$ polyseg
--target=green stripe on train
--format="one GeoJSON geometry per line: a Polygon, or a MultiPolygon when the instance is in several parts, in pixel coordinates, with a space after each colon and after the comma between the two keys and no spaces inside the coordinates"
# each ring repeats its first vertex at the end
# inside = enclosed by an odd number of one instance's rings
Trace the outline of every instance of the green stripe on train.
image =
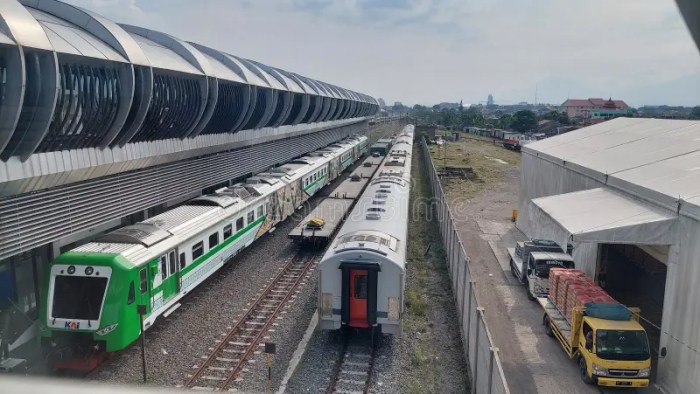
{"type": "Polygon", "coordinates": [[[305,187],[302,189],[305,191],[307,191],[313,186],[319,182],[323,180],[328,176],[324,175],[323,175],[316,180],[305,187]]]}
{"type": "MultiPolygon", "coordinates": [[[[212,256],[220,251],[238,239],[246,233],[264,221],[265,216],[261,216],[250,224],[234,234],[223,242],[195,260],[180,271],[180,275],[183,276],[199,266],[200,265],[205,262],[212,256]]],[[[152,290],[154,294],[161,290],[162,284],[152,290]]],[[[156,263],[160,260],[158,257],[150,263],[156,263]]]]}

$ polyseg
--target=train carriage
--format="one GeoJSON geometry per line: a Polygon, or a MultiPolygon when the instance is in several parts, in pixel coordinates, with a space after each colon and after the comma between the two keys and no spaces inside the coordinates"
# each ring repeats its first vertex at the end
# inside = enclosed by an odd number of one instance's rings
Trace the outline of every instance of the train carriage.
{"type": "MultiPolygon", "coordinates": [[[[44,346],[57,368],[92,369],[98,361],[96,355],[123,349],[137,339],[140,331],[136,305],[146,305],[145,328],[149,327],[161,316],[168,314],[179,306],[178,301],[224,265],[230,259],[292,214],[301,203],[321,187],[308,194],[303,191],[303,180],[323,176],[332,157],[328,156],[303,164],[299,161],[279,167],[284,169],[254,176],[241,183],[186,202],[180,206],[144,221],[118,229],[59,256],[51,263],[42,294],[41,333],[44,346]]],[[[353,140],[352,146],[360,141],[353,140]]]]}
{"type": "Polygon", "coordinates": [[[319,264],[320,273],[318,309],[321,329],[336,330],[344,327],[357,328],[377,328],[384,334],[398,334],[403,313],[407,238],[410,191],[413,125],[404,128],[357,203],[319,264]]]}

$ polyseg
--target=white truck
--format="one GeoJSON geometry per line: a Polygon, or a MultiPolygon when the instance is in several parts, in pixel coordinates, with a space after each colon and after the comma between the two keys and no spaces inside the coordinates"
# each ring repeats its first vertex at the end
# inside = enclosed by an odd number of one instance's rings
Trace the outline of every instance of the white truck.
{"type": "Polygon", "coordinates": [[[512,275],[527,287],[527,295],[530,300],[534,300],[539,297],[547,297],[549,292],[549,270],[552,268],[563,268],[570,269],[575,268],[574,261],[570,254],[565,253],[555,242],[547,240],[533,240],[517,243],[515,248],[507,248],[510,258],[510,264],[512,275]]]}

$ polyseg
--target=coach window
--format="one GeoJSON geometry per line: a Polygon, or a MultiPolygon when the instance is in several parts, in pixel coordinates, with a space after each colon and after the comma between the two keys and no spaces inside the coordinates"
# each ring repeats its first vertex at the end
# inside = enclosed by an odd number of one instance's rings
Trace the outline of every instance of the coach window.
{"type": "Polygon", "coordinates": [[[163,257],[162,255],[160,259],[161,265],[161,275],[163,280],[165,280],[167,277],[167,259],[165,255],[163,257]]]}
{"type": "Polygon", "coordinates": [[[203,255],[203,243],[204,242],[200,241],[199,242],[195,244],[192,248],[192,255],[193,261],[203,255]]]}
{"type": "Polygon", "coordinates": [[[135,301],[135,288],[134,281],[131,281],[128,294],[127,304],[130,305],[135,301]]]}
{"type": "Polygon", "coordinates": [[[171,251],[168,256],[169,260],[170,274],[172,275],[176,272],[177,268],[176,254],[175,251],[171,251]]]}
{"type": "Polygon", "coordinates": [[[213,249],[218,243],[219,238],[218,235],[219,235],[217,231],[216,233],[211,234],[209,237],[209,250],[213,249]]]}
{"type": "Polygon", "coordinates": [[[147,290],[147,273],[146,268],[142,268],[144,269],[141,269],[139,274],[140,276],[140,291],[143,295],[147,290]]]}
{"type": "Polygon", "coordinates": [[[236,220],[236,231],[239,231],[243,229],[244,225],[244,219],[241,217],[236,220]]]}
{"type": "Polygon", "coordinates": [[[259,217],[263,216],[263,207],[262,205],[257,208],[257,216],[259,217]]]}
{"type": "Polygon", "coordinates": [[[354,277],[355,283],[355,294],[354,298],[359,299],[367,299],[367,275],[357,275],[354,277]]]}
{"type": "Polygon", "coordinates": [[[249,211],[247,215],[247,223],[250,224],[254,221],[255,215],[254,211],[249,211]]]}
{"type": "Polygon", "coordinates": [[[168,259],[164,256],[160,256],[160,274],[162,279],[165,280],[168,276],[168,259]]]}
{"type": "Polygon", "coordinates": [[[232,234],[232,226],[233,225],[229,224],[225,226],[223,230],[223,239],[228,239],[232,234]]]}
{"type": "Polygon", "coordinates": [[[179,258],[180,270],[184,269],[186,265],[186,256],[184,252],[182,253],[180,253],[179,258]]]}

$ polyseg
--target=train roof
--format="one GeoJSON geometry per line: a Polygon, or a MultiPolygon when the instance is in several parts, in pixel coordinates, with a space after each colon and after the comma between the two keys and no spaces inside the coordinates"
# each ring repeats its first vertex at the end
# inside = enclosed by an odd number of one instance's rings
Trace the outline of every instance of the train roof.
{"type": "Polygon", "coordinates": [[[369,252],[384,256],[384,261],[390,261],[403,269],[405,265],[410,193],[410,184],[412,133],[406,133],[408,145],[391,152],[377,170],[374,176],[361,196],[324,257],[324,261],[333,259],[334,255],[342,255],[341,259],[349,258],[348,253],[359,252],[367,259],[369,252]]]}
{"type": "MultiPolygon", "coordinates": [[[[99,237],[93,242],[88,243],[72,250],[76,252],[90,252],[112,254],[120,254],[137,264],[145,263],[155,255],[159,255],[176,246],[183,238],[187,238],[231,215],[248,208],[257,201],[283,185],[280,178],[285,178],[290,181],[301,177],[311,170],[328,162],[332,155],[326,154],[322,156],[305,156],[291,161],[266,173],[261,173],[249,178],[243,183],[218,189],[213,193],[201,196],[188,201],[180,206],[138,223],[120,228],[99,237]]],[[[337,145],[343,149],[350,148],[363,139],[360,138],[343,140],[337,145]]]]}

